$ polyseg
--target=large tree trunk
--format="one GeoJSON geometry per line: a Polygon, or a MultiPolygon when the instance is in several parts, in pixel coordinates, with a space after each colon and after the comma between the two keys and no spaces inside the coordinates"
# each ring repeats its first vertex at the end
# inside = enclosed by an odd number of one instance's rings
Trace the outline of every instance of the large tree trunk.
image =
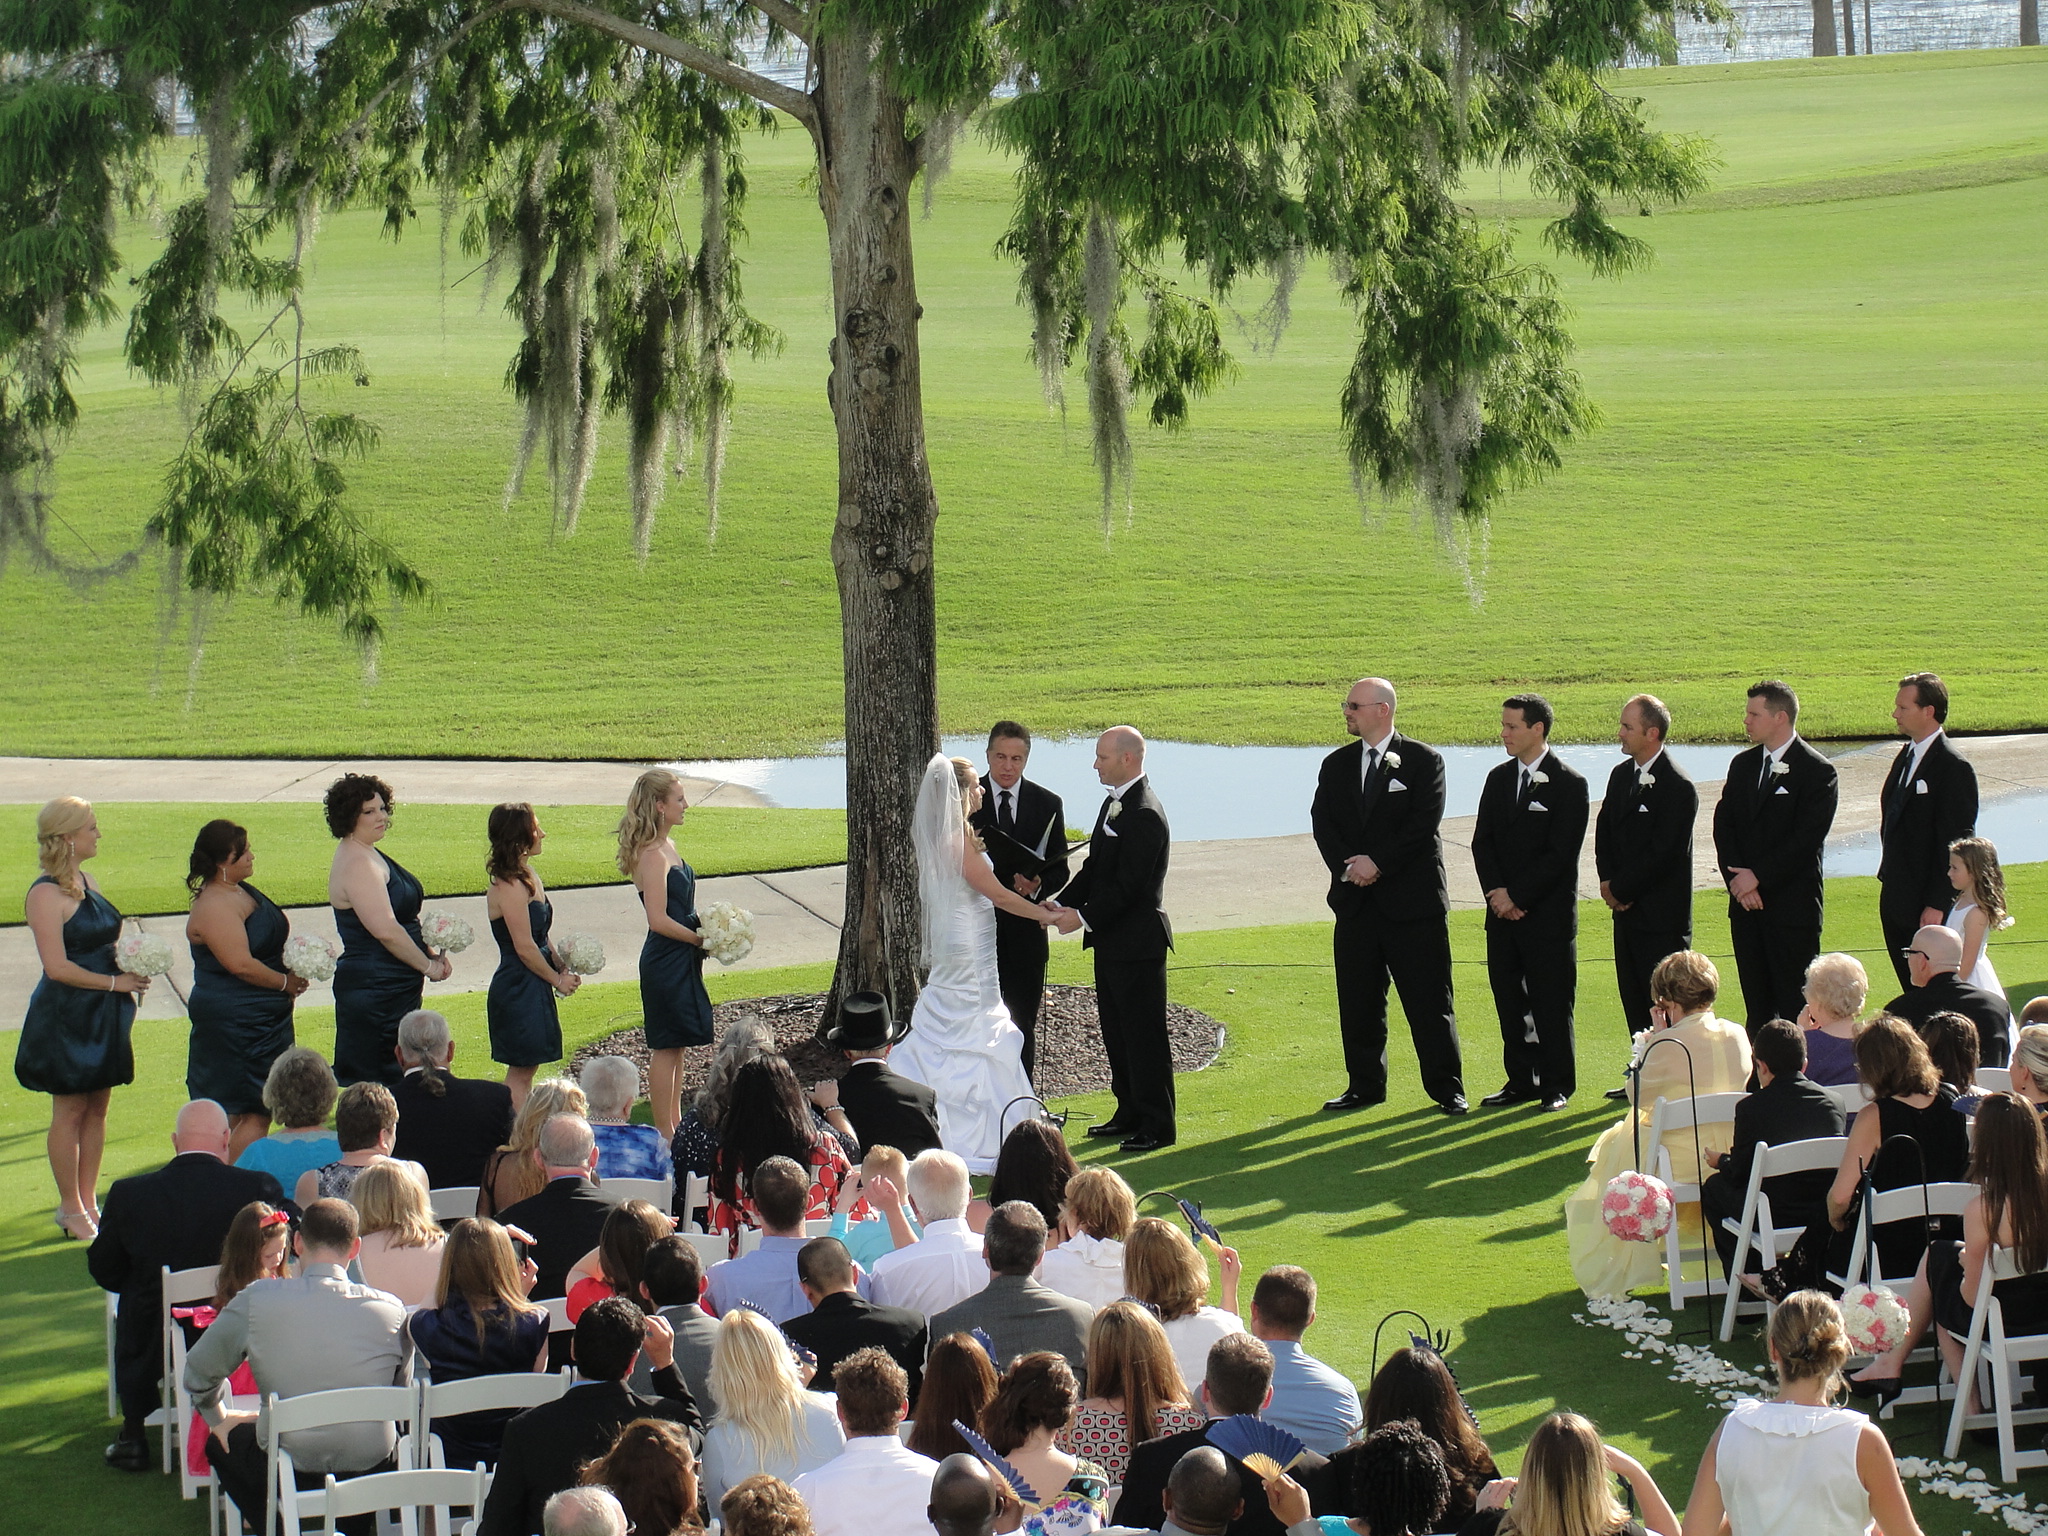
{"type": "Polygon", "coordinates": [[[2020,42],[2022,46],[2040,46],[2039,8],[2038,0],[2020,0],[2020,42]]]}
{"type": "Polygon", "coordinates": [[[848,870],[844,922],[831,998],[868,988],[887,994],[899,1020],[908,1015],[919,986],[919,907],[911,812],[921,774],[937,747],[935,606],[932,543],[937,510],[923,435],[918,321],[908,209],[916,153],[905,137],[905,107],[872,64],[872,39],[849,17],[816,44],[820,200],[828,230],[835,322],[828,390],[838,436],[839,496],[832,546],[842,613],[848,806],[848,870]]]}
{"type": "Polygon", "coordinates": [[[1857,48],[1853,0],[1842,0],[1843,14],[1843,31],[1846,55],[1856,56],[1857,48]]]}
{"type": "Polygon", "coordinates": [[[1811,0],[1813,20],[1812,35],[1812,56],[1817,57],[1833,57],[1839,53],[1832,0],[1811,0]]]}

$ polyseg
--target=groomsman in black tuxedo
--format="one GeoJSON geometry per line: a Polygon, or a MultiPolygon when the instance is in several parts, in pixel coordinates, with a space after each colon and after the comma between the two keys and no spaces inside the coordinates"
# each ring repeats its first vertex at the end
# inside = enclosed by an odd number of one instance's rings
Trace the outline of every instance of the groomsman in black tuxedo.
{"type": "Polygon", "coordinates": [[[1502,1036],[1506,1086],[1481,1101],[1490,1108],[1535,1102],[1545,1112],[1562,1111],[1575,1088],[1574,1012],[1576,989],[1577,875],[1589,812],[1587,781],[1547,748],[1555,713],[1540,694],[1517,694],[1503,702],[1500,739],[1510,758],[1488,774],[1473,832],[1472,855],[1488,907],[1485,923],[1488,970],[1502,1036]]]}
{"type": "MultiPolygon", "coordinates": [[[[1632,1037],[1651,1026],[1649,979],[1659,960],[1691,947],[1693,837],[1698,807],[1698,790],[1683,768],[1664,750],[1672,716],[1661,700],[1644,693],[1629,700],[1622,710],[1617,736],[1626,758],[1611,771],[1595,827],[1595,858],[1602,900],[1610,907],[1617,983],[1623,1012],[1632,1037]]],[[[1627,1088],[1615,1088],[1606,1097],[1625,1100],[1627,1088]]]]}
{"type": "MultiPolygon", "coordinates": [[[[1064,813],[1061,797],[1023,777],[1031,746],[1030,732],[1022,724],[1004,719],[992,727],[987,746],[988,778],[983,802],[971,822],[984,837],[997,879],[1030,900],[1043,901],[1058,894],[1068,878],[1064,813]],[[1034,874],[1020,868],[1010,839],[1047,863],[1034,874]],[[1005,834],[1005,838],[987,838],[991,829],[1005,834]]],[[[996,908],[997,959],[1000,990],[1014,1022],[1023,1033],[1022,1064],[1028,1076],[1035,1070],[1035,1028],[1042,1001],[1049,940],[1045,925],[996,908]]]]}
{"type": "Polygon", "coordinates": [[[1396,690],[1385,679],[1367,678],[1354,684],[1343,705],[1347,731],[1359,740],[1332,753],[1323,762],[1311,813],[1314,838],[1332,879],[1327,899],[1335,915],[1333,956],[1348,1086],[1323,1106],[1327,1111],[1346,1111],[1384,1103],[1387,1089],[1387,992],[1390,979],[1397,989],[1421,1067],[1423,1086],[1445,1114],[1467,1114],[1452,994],[1451,956],[1447,930],[1448,896],[1440,833],[1446,793],[1443,757],[1430,747],[1395,731],[1396,690]]]}
{"type": "Polygon", "coordinates": [[[1905,952],[1921,927],[1944,925],[1956,894],[1948,879],[1950,843],[1972,835],[1980,798],[1974,767],[1950,746],[1944,727],[1949,708],[1949,692],[1937,674],[1922,672],[1901,679],[1892,718],[1909,741],[1900,750],[1881,791],[1880,917],[1886,946],[1901,985],[1909,985],[1905,952]]]}
{"type": "Polygon", "coordinates": [[[1781,681],[1765,680],[1749,688],[1743,727],[1754,746],[1732,759],[1713,820],[1717,860],[1730,895],[1730,924],[1749,1031],[1772,1017],[1796,1019],[1803,1007],[1804,971],[1818,953],[1823,913],[1822,852],[1838,806],[1838,776],[1832,764],[1796,734],[1798,703],[1794,690],[1781,681]]]}
{"type": "Polygon", "coordinates": [[[1066,885],[1056,924],[1064,934],[1084,929],[1083,945],[1093,950],[1098,1011],[1115,1104],[1110,1120],[1088,1127],[1090,1137],[1121,1137],[1121,1150],[1143,1152],[1173,1145],[1176,1139],[1176,1095],[1166,1017],[1166,953],[1173,947],[1170,923],[1162,904],[1171,837],[1163,809],[1144,775],[1144,739],[1133,727],[1117,726],[1098,737],[1094,769],[1108,793],[1095,821],[1086,862],[1066,885]]]}

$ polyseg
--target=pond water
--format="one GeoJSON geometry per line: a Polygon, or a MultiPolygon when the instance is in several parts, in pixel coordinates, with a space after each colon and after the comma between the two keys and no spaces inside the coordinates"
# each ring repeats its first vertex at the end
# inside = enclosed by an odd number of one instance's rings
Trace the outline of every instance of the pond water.
{"type": "MultiPolygon", "coordinates": [[[[2033,791],[1991,801],[1981,805],[1975,831],[1989,840],[1998,848],[2001,863],[2007,865],[2048,860],[2048,794],[2033,791]]],[[[1878,832],[1874,830],[1829,846],[1823,863],[1827,876],[1877,875],[1881,854],[1878,832]]]]}

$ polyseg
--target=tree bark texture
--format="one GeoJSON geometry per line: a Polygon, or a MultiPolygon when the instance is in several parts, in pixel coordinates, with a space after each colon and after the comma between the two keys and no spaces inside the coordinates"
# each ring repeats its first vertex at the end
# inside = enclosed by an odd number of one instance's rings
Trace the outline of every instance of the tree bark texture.
{"type": "Polygon", "coordinates": [[[899,1020],[907,1017],[919,988],[920,928],[912,813],[921,774],[938,746],[933,538],[937,510],[923,432],[917,304],[910,232],[910,185],[917,161],[905,134],[906,108],[873,62],[871,39],[851,22],[815,45],[819,187],[831,258],[835,323],[828,388],[837,434],[840,487],[832,548],[842,613],[847,781],[848,876],[838,964],[825,1017],[829,1026],[840,995],[862,989],[883,992],[899,1020]]]}
{"type": "Polygon", "coordinates": [[[1854,8],[1854,0],[1842,0],[1843,8],[1843,34],[1845,46],[1845,53],[1849,56],[1856,56],[1857,48],[1854,8]]]}
{"type": "Polygon", "coordinates": [[[1812,57],[1833,57],[1839,53],[1832,0],[1811,0],[1813,17],[1812,40],[1812,57]]]}
{"type": "Polygon", "coordinates": [[[2020,45],[2025,46],[2040,46],[2039,0],[2020,0],[2019,22],[2020,30],[2020,45]]]}

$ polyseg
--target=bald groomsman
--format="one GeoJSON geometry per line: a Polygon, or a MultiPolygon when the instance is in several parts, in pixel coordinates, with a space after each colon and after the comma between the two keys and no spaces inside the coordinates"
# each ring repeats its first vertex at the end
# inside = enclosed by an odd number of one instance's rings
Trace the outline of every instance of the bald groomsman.
{"type": "MultiPolygon", "coordinates": [[[[1617,736],[1626,758],[1611,771],[1595,827],[1595,858],[1601,898],[1610,908],[1617,984],[1623,1013],[1632,1037],[1650,1027],[1649,979],[1659,960],[1691,947],[1693,837],[1699,797],[1693,781],[1664,748],[1671,722],[1670,710],[1653,695],[1641,694],[1629,700],[1621,712],[1617,736]]],[[[1615,1088],[1606,1097],[1625,1100],[1627,1088],[1615,1088]]]]}
{"type": "MultiPolygon", "coordinates": [[[[1067,880],[1065,820],[1061,797],[1022,776],[1031,750],[1031,735],[1024,725],[1004,719],[992,727],[987,745],[988,777],[983,802],[971,822],[985,838],[992,829],[1005,835],[989,840],[988,852],[998,881],[1031,900],[1043,901],[1057,894],[1067,880]],[[1020,853],[1029,854],[1037,867],[1027,874],[1019,861],[1020,853]]],[[[1023,1034],[1022,1064],[1028,1076],[1035,1070],[1035,1033],[1043,994],[1049,942],[1046,925],[997,908],[995,915],[999,987],[1012,1018],[1023,1034]]]]}
{"type": "Polygon", "coordinates": [[[1451,957],[1447,927],[1449,903],[1440,833],[1447,789],[1442,755],[1394,729],[1395,689],[1386,679],[1366,678],[1353,685],[1343,705],[1346,730],[1358,740],[1330,754],[1323,762],[1312,807],[1314,841],[1332,877],[1327,899],[1335,915],[1333,954],[1347,1086],[1323,1108],[1337,1113],[1384,1103],[1387,1092],[1387,992],[1390,981],[1397,988],[1421,1067],[1423,1087],[1446,1115],[1467,1114],[1452,993],[1451,957]]]}
{"type": "Polygon", "coordinates": [[[1944,925],[1956,894],[1948,878],[1950,843],[1973,834],[1980,794],[1973,766],[1950,746],[1944,727],[1949,708],[1949,691],[1937,674],[1922,672],[1901,679],[1892,716],[1907,741],[1899,752],[1881,790],[1880,918],[1887,950],[1902,986],[1910,984],[1907,951],[1921,927],[1944,925]]]}

